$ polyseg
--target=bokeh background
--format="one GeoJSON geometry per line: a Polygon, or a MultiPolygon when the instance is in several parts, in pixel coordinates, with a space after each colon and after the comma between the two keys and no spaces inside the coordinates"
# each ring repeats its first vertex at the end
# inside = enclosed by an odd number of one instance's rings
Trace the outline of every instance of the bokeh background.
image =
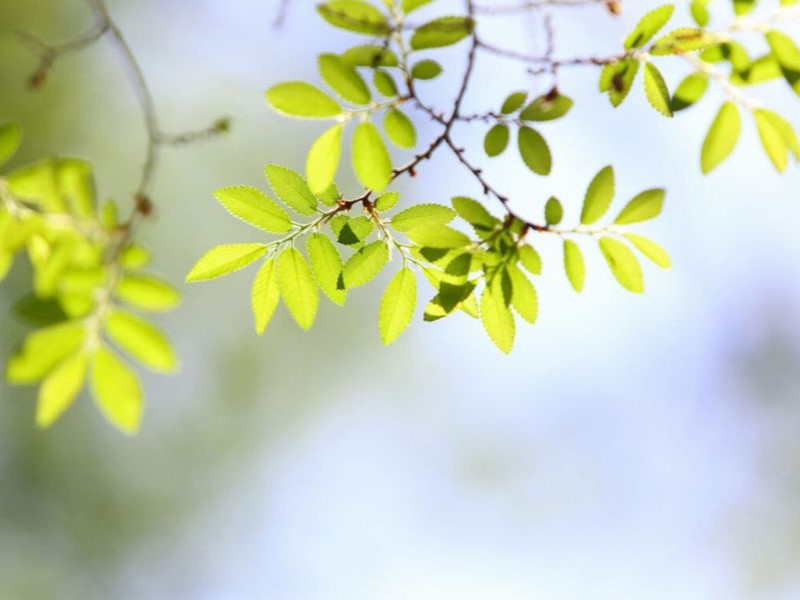
{"type": "MultiPolygon", "coordinates": [[[[699,146],[721,99],[717,92],[673,123],[651,111],[638,88],[617,112],[596,91],[595,69],[564,71],[560,87],[579,101],[569,119],[542,127],[556,158],[553,177],[536,178],[513,155],[487,164],[488,174],[515,198],[518,210],[535,218],[552,193],[565,200],[569,218],[577,219],[584,189],[595,172],[610,162],[617,166],[619,203],[650,186],[668,186],[665,216],[646,231],[672,251],[675,267],[669,274],[647,267],[648,294],[636,298],[617,287],[597,252],[589,252],[589,281],[582,297],[571,293],[563,275],[556,242],[541,241],[546,269],[540,283],[541,322],[521,330],[512,357],[494,351],[478,323],[463,315],[431,325],[418,322],[391,349],[380,348],[376,322],[380,283],[354,294],[344,311],[326,305],[314,330],[301,334],[283,310],[262,339],[253,335],[248,302],[251,271],[208,285],[186,287],[182,310],[161,319],[182,355],[182,372],[174,378],[147,376],[148,406],[142,433],[132,440],[115,433],[84,396],[51,431],[33,429],[34,390],[0,386],[0,598],[330,599],[795,600],[800,597],[800,179],[796,168],[781,177],[772,171],[749,122],[735,156],[709,178],[699,175],[699,146]]],[[[272,161],[300,168],[320,125],[281,120],[262,101],[265,87],[286,79],[317,81],[315,54],[349,47],[356,39],[317,20],[311,0],[296,0],[281,30],[272,26],[279,4],[268,0],[109,0],[110,8],[142,63],[167,131],[201,128],[222,114],[233,117],[233,131],[223,140],[165,151],[154,192],[159,214],[141,233],[155,252],[157,269],[177,282],[212,244],[257,239],[257,235],[219,209],[209,191],[235,182],[264,186],[262,167],[272,161]]],[[[53,41],[66,40],[91,24],[81,0],[0,0],[0,117],[21,120],[27,137],[16,164],[51,153],[86,156],[95,161],[102,195],[125,199],[137,176],[144,140],[138,108],[110,48],[104,42],[57,63],[44,89],[30,93],[23,83],[36,64],[11,33],[24,28],[53,41]]],[[[630,0],[623,18],[614,21],[599,7],[557,12],[558,55],[608,54],[653,1],[630,0]]],[[[513,88],[547,91],[547,80],[530,82],[520,67],[482,58],[467,110],[495,109],[513,88]]],[[[481,193],[450,159],[442,156],[400,187],[408,200],[447,202],[449,195],[481,193]]],[[[507,46],[542,51],[541,16],[492,20],[484,35],[507,46]]],[[[784,85],[768,85],[763,95],[797,125],[800,106],[784,85]]],[[[24,291],[29,274],[19,265],[0,289],[0,315],[24,291]]],[[[6,316],[0,319],[0,358],[6,358],[25,330],[6,316]]],[[[421,86],[430,103],[446,108],[454,79],[421,86]]],[[[456,132],[477,158],[484,127],[475,125],[456,132]]],[[[418,18],[458,9],[458,3],[442,0],[418,18]]],[[[463,47],[440,53],[458,71],[463,47]]],[[[420,118],[421,141],[436,133],[420,118]]],[[[665,69],[675,85],[684,66],[665,69]]],[[[719,24],[731,17],[723,1],[719,24]]],[[[344,188],[358,189],[347,173],[344,188]]]]}

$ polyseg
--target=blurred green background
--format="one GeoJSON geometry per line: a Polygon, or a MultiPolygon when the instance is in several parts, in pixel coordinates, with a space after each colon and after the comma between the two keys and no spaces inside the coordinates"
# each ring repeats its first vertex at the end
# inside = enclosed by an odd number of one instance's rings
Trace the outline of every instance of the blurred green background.
{"type": "MultiPolygon", "coordinates": [[[[566,199],[568,218],[576,218],[585,185],[602,165],[615,163],[622,200],[649,186],[668,185],[668,209],[650,233],[672,251],[676,267],[670,274],[647,269],[648,295],[634,298],[617,287],[596,255],[590,261],[590,282],[581,298],[567,290],[556,245],[541,244],[547,270],[540,283],[541,323],[522,331],[512,357],[497,354],[477,323],[462,315],[434,326],[418,322],[393,348],[381,349],[376,324],[380,283],[354,295],[344,310],[327,305],[313,331],[301,334],[283,311],[263,339],[253,335],[248,300],[250,272],[213,284],[186,288],[183,308],[160,321],[180,350],[183,369],[176,378],[146,377],[148,405],[141,434],[131,441],[111,430],[84,396],[50,432],[33,428],[34,390],[0,386],[0,599],[42,598],[511,599],[796,600],[800,595],[800,260],[797,170],[777,177],[761,152],[752,126],[733,159],[708,179],[699,176],[699,146],[719,102],[707,101],[672,124],[651,111],[637,89],[624,108],[613,112],[596,92],[596,71],[565,72],[561,88],[579,101],[570,118],[545,128],[557,161],[553,178],[535,178],[513,160],[493,162],[486,171],[519,201],[518,210],[536,217],[552,193],[566,199]]],[[[158,216],[141,230],[161,272],[179,283],[198,256],[213,244],[258,239],[218,207],[209,192],[231,182],[265,186],[261,173],[268,161],[299,168],[319,126],[276,118],[263,103],[263,89],[284,78],[317,81],[315,54],[354,44],[349,34],[329,30],[313,16],[312,2],[296,2],[282,30],[273,28],[277,2],[246,0],[109,0],[112,13],[136,52],[156,98],[165,131],[201,129],[223,114],[233,117],[233,131],[222,140],[165,151],[154,191],[158,216]]],[[[91,24],[80,0],[0,0],[0,117],[23,122],[27,137],[15,165],[49,154],[83,155],[95,161],[101,195],[125,200],[138,174],[144,140],[137,104],[106,42],[66,58],[55,66],[44,88],[33,93],[24,86],[36,63],[11,34],[21,28],[53,41],[65,41],[91,24]]],[[[609,52],[651,2],[634,1],[621,21],[610,20],[599,7],[558,14],[561,55],[609,52]]],[[[409,200],[447,202],[449,195],[481,193],[448,158],[426,164],[419,177],[401,187],[409,200]]],[[[521,68],[482,60],[468,110],[492,109],[510,90],[528,85],[521,68]]],[[[540,16],[492,22],[486,35],[523,49],[542,51],[540,16]]],[[[29,274],[19,264],[0,289],[0,315],[26,288],[29,274]]],[[[4,360],[25,333],[10,317],[0,320],[0,357],[4,360]]],[[[776,84],[766,97],[796,124],[800,113],[797,101],[776,84]]],[[[446,107],[453,79],[445,78],[424,88],[433,105],[446,107]]],[[[481,143],[481,126],[457,131],[466,145],[481,143]]],[[[436,132],[421,118],[422,141],[436,132]]],[[[444,13],[460,4],[441,0],[444,13]]],[[[442,54],[461,61],[459,49],[442,54]]]]}

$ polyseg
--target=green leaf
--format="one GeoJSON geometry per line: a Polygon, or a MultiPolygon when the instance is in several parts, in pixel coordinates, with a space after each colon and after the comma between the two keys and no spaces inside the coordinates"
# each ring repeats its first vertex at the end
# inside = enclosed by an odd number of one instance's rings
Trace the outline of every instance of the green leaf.
{"type": "Polygon", "coordinates": [[[362,105],[368,104],[371,99],[371,93],[363,79],[353,66],[343,60],[335,54],[326,53],[319,56],[318,61],[319,71],[323,78],[340,97],[355,104],[362,105]]]}
{"type": "Polygon", "coordinates": [[[625,233],[624,236],[629,241],[645,256],[651,260],[657,265],[665,269],[671,268],[672,264],[671,260],[667,252],[659,245],[655,242],[642,236],[630,233],[625,233]]]}
{"type": "Polygon", "coordinates": [[[515,92],[509,95],[504,102],[501,108],[501,114],[506,115],[514,113],[521,108],[527,99],[528,95],[527,92],[515,92]]]}
{"type": "Polygon", "coordinates": [[[340,256],[334,245],[326,235],[319,233],[314,233],[307,238],[307,252],[315,279],[320,289],[331,301],[340,306],[344,304],[347,296],[347,291],[338,287],[339,278],[342,274],[343,264],[340,256]]]}
{"type": "Polygon", "coordinates": [[[105,333],[111,341],[141,364],[155,371],[163,373],[174,373],[178,367],[178,362],[172,346],[164,334],[151,324],[137,317],[119,310],[114,310],[107,318],[105,322],[105,333]]]}
{"type": "Polygon", "coordinates": [[[8,361],[6,369],[6,381],[11,384],[22,385],[35,383],[39,381],[56,366],[68,357],[77,353],[84,343],[86,335],[86,326],[80,321],[69,321],[35,331],[27,336],[22,346],[8,361]]]}
{"type": "Polygon", "coordinates": [[[430,80],[439,76],[443,70],[440,64],[434,60],[426,59],[416,63],[411,70],[411,75],[413,79],[422,80],[430,80]]]}
{"type": "Polygon", "coordinates": [[[416,29],[411,38],[410,45],[412,50],[419,50],[449,46],[457,43],[469,36],[474,28],[474,21],[466,17],[447,16],[438,18],[423,25],[416,29]]]}
{"type": "Polygon", "coordinates": [[[701,27],[705,27],[709,24],[710,16],[707,6],[711,0],[692,0],[690,7],[690,11],[696,24],[701,27]]]}
{"type": "Polygon", "coordinates": [[[376,45],[361,45],[349,49],[342,54],[341,59],[355,67],[367,67],[371,68],[384,67],[397,67],[399,63],[397,56],[392,50],[376,45]]]}
{"type": "Polygon", "coordinates": [[[256,188],[248,186],[230,186],[216,190],[213,195],[229,213],[248,224],[272,233],[287,233],[292,227],[290,216],[280,206],[256,188]]]}
{"type": "Polygon", "coordinates": [[[345,264],[342,271],[342,282],[345,289],[352,289],[366,284],[379,274],[389,260],[389,250],[385,241],[377,240],[365,246],[352,255],[345,264]]]}
{"type": "Polygon", "coordinates": [[[315,320],[319,304],[319,294],[306,261],[302,254],[295,248],[288,248],[278,257],[277,264],[278,282],[281,296],[295,321],[304,331],[311,328],[315,320]]]}
{"type": "Polygon", "coordinates": [[[416,129],[412,121],[404,113],[394,108],[386,113],[383,124],[388,138],[393,143],[400,148],[407,149],[411,149],[415,147],[417,142],[417,134],[416,129]]]}
{"type": "Polygon", "coordinates": [[[547,202],[545,208],[545,217],[547,225],[550,226],[558,225],[563,220],[563,207],[560,201],[556,197],[551,197],[547,202]]]}
{"type": "Polygon", "coordinates": [[[542,261],[538,252],[531,245],[522,245],[518,251],[520,264],[530,273],[536,275],[540,275],[542,271],[542,261]]]}
{"type": "Polygon", "coordinates": [[[135,243],[132,243],[123,250],[120,256],[120,263],[125,269],[134,270],[139,270],[149,265],[153,257],[147,249],[135,243]]]}
{"type": "Polygon", "coordinates": [[[701,29],[687,28],[683,27],[672,31],[658,40],[650,49],[650,54],[654,56],[675,55],[702,50],[713,46],[725,41],[724,36],[720,34],[706,31],[701,29]]]}
{"type": "Polygon", "coordinates": [[[142,389],[138,378],[131,368],[109,349],[100,347],[92,356],[90,378],[92,392],[96,403],[106,418],[116,427],[125,434],[133,435],[138,431],[143,410],[144,400],[142,389]]]}
{"type": "Polygon", "coordinates": [[[317,6],[318,13],[331,25],[353,32],[367,35],[382,36],[388,34],[391,30],[387,19],[377,8],[366,2],[359,0],[331,0],[317,6]]]}
{"type": "Polygon", "coordinates": [[[332,184],[323,191],[319,193],[315,193],[320,202],[329,207],[333,207],[336,206],[343,196],[335,184],[332,184]]]}
{"type": "Polygon", "coordinates": [[[363,216],[352,218],[342,215],[333,218],[330,223],[332,231],[335,233],[337,242],[347,246],[356,246],[361,244],[371,235],[375,228],[375,224],[370,218],[363,216]]]}
{"type": "Polygon", "coordinates": [[[646,62],[644,70],[644,85],[647,99],[653,108],[663,115],[670,118],[673,116],[670,92],[664,79],[657,67],[652,62],[646,62]]]}
{"type": "Polygon", "coordinates": [[[266,254],[268,248],[263,244],[242,244],[218,245],[206,253],[196,264],[187,276],[186,282],[194,282],[211,280],[240,270],[266,254]]]}
{"type": "Polygon", "coordinates": [[[387,72],[381,69],[376,69],[373,76],[373,81],[376,88],[381,95],[392,99],[398,95],[397,85],[391,75],[387,72]]]}
{"type": "Polygon", "coordinates": [[[352,161],[355,172],[360,182],[367,188],[377,193],[382,192],[392,180],[392,165],[390,156],[376,127],[371,122],[361,122],[356,128],[352,143],[352,161]]]}
{"type": "Polygon", "coordinates": [[[760,113],[762,117],[770,121],[772,126],[778,131],[783,138],[788,150],[793,154],[795,159],[800,161],[800,141],[793,127],[788,121],[778,114],[772,111],[765,109],[760,109],[760,113]]]}
{"type": "Polygon", "coordinates": [[[265,175],[273,191],[279,200],[301,215],[312,216],[316,213],[317,200],[305,181],[299,174],[288,168],[278,165],[266,165],[265,170],[265,175]]]}
{"type": "Polygon", "coordinates": [[[635,293],[644,293],[644,282],[641,267],[636,257],[627,245],[616,239],[609,237],[602,237],[599,241],[599,245],[602,253],[606,260],[613,274],[621,285],[628,290],[635,293]]]}
{"type": "Polygon", "coordinates": [[[544,138],[534,129],[527,127],[521,127],[518,134],[518,143],[520,155],[528,168],[535,173],[541,175],[548,175],[552,167],[552,157],[548,146],[544,138]]]}
{"type": "Polygon", "coordinates": [[[608,66],[604,71],[608,80],[608,85],[607,89],[611,103],[615,107],[619,107],[627,97],[634,83],[640,67],[640,63],[636,60],[632,59],[626,59],[608,66]]]}
{"type": "Polygon", "coordinates": [[[484,148],[487,156],[492,157],[498,156],[504,152],[508,145],[510,137],[509,127],[504,124],[496,124],[487,133],[484,140],[484,148]]]}
{"type": "Polygon", "coordinates": [[[173,286],[160,278],[150,275],[126,275],[118,283],[114,290],[115,297],[141,310],[152,312],[165,312],[171,310],[179,305],[181,300],[180,292],[173,286]]]}
{"type": "Polygon", "coordinates": [[[334,182],[341,156],[342,144],[343,124],[337,124],[322,134],[314,143],[309,151],[306,162],[306,173],[309,189],[314,194],[322,194],[329,189],[334,182]]]}
{"type": "Polygon", "coordinates": [[[701,155],[701,167],[704,174],[709,173],[731,155],[738,141],[741,131],[741,118],[737,105],[733,102],[726,102],[721,108],[711,126],[703,143],[701,155]]]}
{"type": "Polygon", "coordinates": [[[432,0],[402,0],[402,8],[404,13],[408,14],[432,2],[432,0]]]}
{"type": "Polygon", "coordinates": [[[465,197],[453,197],[452,202],[454,208],[460,217],[474,227],[484,230],[491,230],[501,222],[495,217],[479,202],[473,199],[465,197]]]}
{"type": "Polygon", "coordinates": [[[618,225],[625,225],[637,223],[649,220],[658,216],[661,212],[663,205],[665,194],[665,190],[661,189],[652,189],[643,192],[636,196],[625,206],[616,219],[614,223],[618,225]]]}
{"type": "Polygon", "coordinates": [[[254,318],[255,328],[258,335],[263,335],[274,315],[280,299],[280,293],[275,262],[273,259],[267,259],[261,266],[253,283],[251,294],[251,305],[254,318]]]}
{"type": "Polygon", "coordinates": [[[400,196],[399,192],[386,192],[377,198],[375,202],[375,209],[380,212],[385,212],[394,208],[399,200],[400,196]]]}
{"type": "Polygon", "coordinates": [[[608,166],[599,171],[590,184],[587,190],[584,201],[581,218],[581,224],[586,225],[590,225],[595,223],[605,215],[613,199],[615,191],[615,178],[614,171],[612,166],[608,166]]]}
{"type": "Polygon", "coordinates": [[[429,203],[416,205],[404,210],[399,213],[391,220],[391,224],[394,229],[399,232],[407,232],[422,225],[435,225],[433,224],[445,225],[451,222],[455,217],[455,212],[451,209],[442,205],[429,203]]]}
{"type": "Polygon", "coordinates": [[[800,49],[788,35],[778,31],[772,30],[765,35],[773,55],[780,66],[782,72],[785,79],[796,94],[800,95],[800,49]]]}
{"type": "Polygon", "coordinates": [[[461,232],[444,225],[421,225],[407,232],[406,235],[414,242],[420,246],[431,248],[461,248],[470,245],[471,241],[469,237],[461,232]]]}
{"type": "Polygon", "coordinates": [[[637,48],[641,48],[651,40],[667,23],[671,18],[674,12],[674,5],[665,5],[651,11],[644,16],[637,25],[635,29],[629,34],[624,43],[625,48],[629,50],[637,48]]]}
{"type": "Polygon", "coordinates": [[[44,299],[36,297],[33,293],[19,299],[12,307],[11,311],[14,316],[21,321],[40,327],[53,325],[67,320],[68,316],[63,309],[59,301],[54,299],[44,299]]]}
{"type": "Polygon", "coordinates": [[[558,94],[547,94],[539,97],[532,101],[520,114],[520,119],[527,121],[531,121],[542,122],[554,120],[565,116],[570,111],[574,104],[573,100],[564,95],[558,94]]]}
{"type": "Polygon", "coordinates": [[[312,85],[304,82],[295,81],[279,84],[269,89],[266,93],[266,99],[275,111],[288,116],[303,118],[333,118],[342,114],[342,110],[339,104],[332,98],[312,85]]]}
{"type": "Polygon", "coordinates": [[[789,147],[786,139],[779,128],[775,124],[765,111],[759,110],[754,110],[753,114],[761,142],[764,149],[772,163],[778,172],[783,172],[786,168],[788,164],[789,154],[789,147]]]}
{"type": "Polygon", "coordinates": [[[579,246],[573,240],[564,240],[564,264],[566,273],[570,283],[576,292],[580,293],[583,289],[585,281],[585,262],[579,246]]]}
{"type": "Polygon", "coordinates": [[[532,324],[536,322],[538,315],[538,297],[535,289],[533,285],[523,272],[514,266],[507,269],[511,279],[513,290],[511,303],[513,307],[523,319],[532,324]]]}
{"type": "Polygon", "coordinates": [[[749,14],[755,8],[756,4],[756,0],[733,0],[734,11],[737,16],[743,16],[749,14]]]}
{"type": "Polygon", "coordinates": [[[16,152],[21,142],[22,136],[22,131],[18,124],[11,122],[0,122],[0,166],[7,162],[16,152]]]}
{"type": "Polygon", "coordinates": [[[394,342],[412,321],[417,301],[417,287],[416,276],[411,269],[404,267],[391,280],[384,293],[380,304],[379,317],[379,330],[382,343],[387,346],[394,342]]]}
{"type": "Polygon", "coordinates": [[[709,83],[708,76],[702,73],[695,73],[686,77],[679,85],[675,91],[670,103],[670,108],[673,112],[678,112],[690,107],[699,101],[705,94],[709,87],[709,83]]]}
{"type": "Polygon", "coordinates": [[[47,375],[39,389],[35,420],[38,428],[46,428],[52,425],[74,402],[84,385],[88,368],[88,357],[84,354],[78,354],[66,359],[47,375]]]}
{"type": "Polygon", "coordinates": [[[500,277],[495,277],[490,284],[485,287],[481,296],[480,311],[481,320],[486,331],[490,338],[501,351],[506,354],[510,353],[514,343],[516,327],[514,317],[505,299],[500,277]]]}

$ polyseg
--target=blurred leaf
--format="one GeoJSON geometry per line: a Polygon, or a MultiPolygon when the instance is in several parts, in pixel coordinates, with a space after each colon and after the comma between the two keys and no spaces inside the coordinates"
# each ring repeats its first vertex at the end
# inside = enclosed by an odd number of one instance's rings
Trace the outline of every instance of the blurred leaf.
{"type": "Polygon", "coordinates": [[[103,347],[97,350],[92,356],[90,378],[93,395],[96,403],[106,418],[116,427],[125,434],[132,435],[138,431],[143,410],[144,400],[143,393],[138,377],[128,365],[109,349],[103,347]]]}
{"type": "Polygon", "coordinates": [[[40,428],[46,428],[52,425],[75,400],[85,383],[88,366],[88,357],[84,354],[77,354],[66,359],[47,375],[43,381],[39,390],[36,412],[36,425],[40,428]]]}
{"type": "Polygon", "coordinates": [[[105,322],[105,332],[109,339],[118,347],[123,350],[139,363],[155,371],[163,373],[174,373],[178,367],[178,363],[173,347],[164,334],[154,326],[140,318],[122,311],[116,310],[109,314],[105,322]]]}

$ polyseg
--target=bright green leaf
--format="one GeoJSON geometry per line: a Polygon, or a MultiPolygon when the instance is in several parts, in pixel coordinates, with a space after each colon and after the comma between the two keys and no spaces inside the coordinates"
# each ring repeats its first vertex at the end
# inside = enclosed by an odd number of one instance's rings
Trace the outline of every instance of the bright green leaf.
{"type": "Polygon", "coordinates": [[[379,330],[381,339],[384,345],[389,345],[394,342],[412,321],[417,301],[417,287],[416,276],[411,269],[403,267],[391,280],[384,293],[380,304],[379,317],[379,330]]]}
{"type": "Polygon", "coordinates": [[[287,308],[298,325],[304,330],[308,330],[313,326],[319,306],[319,294],[306,261],[302,254],[295,248],[287,248],[279,257],[277,263],[278,282],[281,296],[287,308]]]}
{"type": "Polygon", "coordinates": [[[342,110],[339,104],[332,98],[310,84],[298,81],[279,84],[269,89],[266,93],[266,99],[275,111],[288,116],[303,118],[333,118],[342,114],[342,110]]]}
{"type": "Polygon", "coordinates": [[[236,217],[248,224],[272,233],[287,233],[292,227],[290,216],[281,207],[257,188],[248,186],[230,186],[216,190],[214,196],[226,210],[236,217]]]}
{"type": "Polygon", "coordinates": [[[371,122],[362,122],[357,126],[353,137],[352,148],[352,161],[354,170],[360,182],[367,188],[378,194],[385,189],[391,181],[392,175],[392,165],[390,156],[376,127],[371,122]]]}
{"type": "Polygon", "coordinates": [[[237,271],[247,266],[264,255],[268,249],[264,244],[230,244],[216,246],[206,253],[196,264],[187,276],[186,282],[194,282],[211,280],[237,271]]]}

